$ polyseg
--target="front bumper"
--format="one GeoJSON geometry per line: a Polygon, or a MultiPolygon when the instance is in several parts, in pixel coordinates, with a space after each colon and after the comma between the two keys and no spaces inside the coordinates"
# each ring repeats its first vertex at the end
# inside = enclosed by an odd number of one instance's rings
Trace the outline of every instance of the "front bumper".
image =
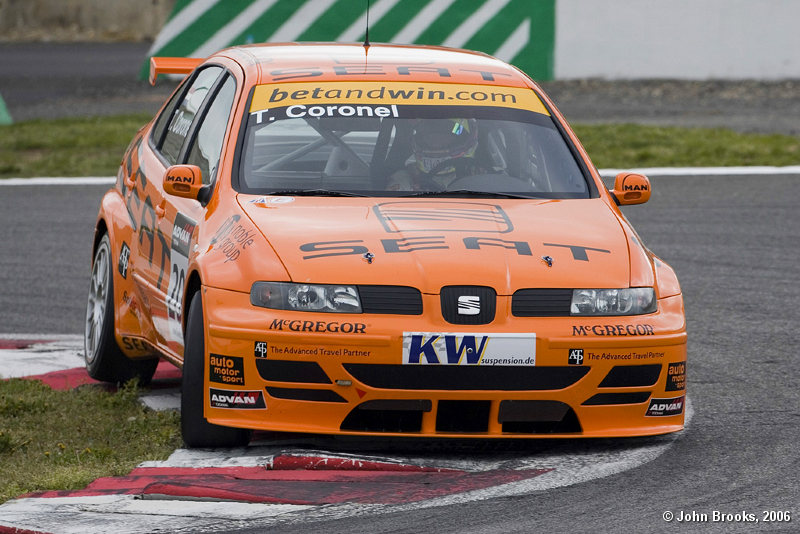
{"type": "MultiPolygon", "coordinates": [[[[247,294],[205,287],[203,297],[206,321],[205,417],[212,423],[234,427],[305,433],[465,438],[598,437],[647,436],[682,430],[685,410],[686,337],[681,295],[660,299],[657,313],[632,317],[567,317],[525,318],[512,316],[509,297],[498,297],[496,319],[488,326],[455,326],[434,313],[416,316],[287,312],[253,307],[247,294]],[[432,365],[403,363],[403,332],[466,333],[480,336],[515,333],[535,338],[535,365],[432,365]]],[[[424,310],[438,310],[439,295],[423,295],[424,310]]]]}

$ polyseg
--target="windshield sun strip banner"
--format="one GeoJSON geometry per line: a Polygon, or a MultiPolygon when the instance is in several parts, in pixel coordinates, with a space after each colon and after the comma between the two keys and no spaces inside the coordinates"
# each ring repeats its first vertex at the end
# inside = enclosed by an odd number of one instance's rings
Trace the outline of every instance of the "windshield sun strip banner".
{"type": "Polygon", "coordinates": [[[291,109],[299,113],[313,106],[330,105],[379,105],[388,107],[396,105],[463,106],[499,107],[526,110],[549,116],[549,112],[531,88],[481,85],[397,82],[393,83],[379,82],[324,82],[316,83],[267,84],[255,86],[250,113],[263,112],[276,107],[291,109]]]}

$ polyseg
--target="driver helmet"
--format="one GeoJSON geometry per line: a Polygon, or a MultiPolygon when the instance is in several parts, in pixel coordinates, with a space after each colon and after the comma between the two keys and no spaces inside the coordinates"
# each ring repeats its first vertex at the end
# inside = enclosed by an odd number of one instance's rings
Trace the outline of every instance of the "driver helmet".
{"type": "MultiPolygon", "coordinates": [[[[451,118],[453,119],[422,119],[415,126],[413,138],[413,150],[417,167],[421,172],[428,174],[444,161],[459,158],[473,158],[478,143],[477,120],[473,119],[451,118]]],[[[453,166],[446,167],[436,170],[435,175],[444,175],[456,172],[453,166]]]]}

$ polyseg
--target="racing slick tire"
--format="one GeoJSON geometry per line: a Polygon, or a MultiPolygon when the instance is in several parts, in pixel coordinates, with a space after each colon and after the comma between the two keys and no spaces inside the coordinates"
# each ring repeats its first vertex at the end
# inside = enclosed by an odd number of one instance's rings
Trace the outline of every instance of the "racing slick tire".
{"type": "Polygon", "coordinates": [[[159,362],[159,358],[130,359],[120,349],[115,338],[114,323],[114,299],[113,270],[110,240],[108,234],[104,234],[96,250],[93,260],[87,307],[84,337],[84,350],[85,365],[89,376],[96,380],[120,384],[136,378],[141,386],[150,383],[159,362]]]}
{"type": "Polygon", "coordinates": [[[185,446],[192,448],[226,448],[244,446],[250,441],[252,430],[226,427],[209,423],[205,418],[203,412],[204,400],[205,344],[204,321],[201,291],[196,291],[193,296],[188,310],[184,349],[184,361],[181,386],[181,430],[185,446]]]}

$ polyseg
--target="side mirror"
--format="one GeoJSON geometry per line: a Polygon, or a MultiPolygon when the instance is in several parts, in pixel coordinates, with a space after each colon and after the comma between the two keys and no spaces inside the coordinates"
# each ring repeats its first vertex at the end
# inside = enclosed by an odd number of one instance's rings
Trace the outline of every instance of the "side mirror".
{"type": "Polygon", "coordinates": [[[622,172],[618,174],[615,179],[614,189],[609,192],[616,198],[619,205],[630,205],[641,204],[647,202],[651,195],[651,185],[649,180],[646,176],[639,174],[622,172]]]}
{"type": "Polygon", "coordinates": [[[165,192],[170,195],[198,200],[203,192],[202,174],[200,168],[195,165],[173,165],[166,170],[163,181],[163,188],[165,192]]]}

